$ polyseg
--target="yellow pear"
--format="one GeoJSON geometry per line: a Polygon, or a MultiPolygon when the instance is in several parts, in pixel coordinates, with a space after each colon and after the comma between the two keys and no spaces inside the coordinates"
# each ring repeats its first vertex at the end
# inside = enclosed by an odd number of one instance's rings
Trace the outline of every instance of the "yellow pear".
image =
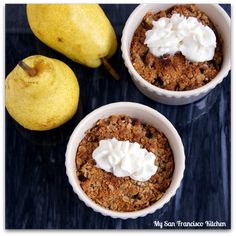
{"type": "Polygon", "coordinates": [[[27,15],[29,24],[36,37],[50,47],[63,54],[74,61],[89,67],[95,68],[100,66],[103,60],[103,59],[111,57],[115,52],[117,48],[117,42],[115,33],[111,24],[102,9],[98,4],[27,4],[27,15]]]}
{"type": "Polygon", "coordinates": [[[26,58],[15,67],[6,78],[5,86],[6,100],[6,107],[10,115],[20,124],[27,129],[40,131],[53,129],[61,125],[70,119],[75,113],[77,109],[79,100],[79,85],[76,77],[72,70],[64,63],[58,60],[39,55],[35,55],[26,58]]]}

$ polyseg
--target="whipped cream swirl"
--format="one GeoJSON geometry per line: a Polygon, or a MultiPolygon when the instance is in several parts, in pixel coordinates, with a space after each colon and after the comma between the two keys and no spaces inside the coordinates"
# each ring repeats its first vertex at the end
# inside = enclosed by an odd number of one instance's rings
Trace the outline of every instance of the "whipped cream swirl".
{"type": "Polygon", "coordinates": [[[179,14],[173,14],[171,18],[163,17],[156,21],[153,21],[153,28],[145,33],[146,37],[144,44],[146,44],[154,56],[159,57],[165,54],[175,54],[176,52],[180,52],[189,60],[195,62],[202,62],[212,60],[214,56],[216,45],[216,37],[214,32],[209,26],[205,26],[194,17],[189,17],[187,18],[179,14]]]}
{"type": "Polygon", "coordinates": [[[149,152],[145,149],[141,148],[138,143],[132,143],[128,141],[119,141],[115,138],[110,139],[101,140],[98,147],[93,151],[92,156],[96,162],[96,166],[104,170],[113,174],[118,177],[123,177],[128,176],[133,179],[139,181],[146,181],[150,179],[150,177],[156,173],[158,167],[154,164],[156,157],[152,152],[149,152]]]}

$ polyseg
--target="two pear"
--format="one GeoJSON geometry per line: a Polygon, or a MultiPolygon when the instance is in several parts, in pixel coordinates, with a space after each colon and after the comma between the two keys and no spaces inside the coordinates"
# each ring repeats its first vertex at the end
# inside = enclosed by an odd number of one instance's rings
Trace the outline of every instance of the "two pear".
{"type": "MultiPolygon", "coordinates": [[[[18,64],[8,76],[6,80],[6,106],[9,113],[14,119],[24,127],[31,130],[49,130],[57,127],[69,120],[75,113],[77,109],[79,100],[79,85],[76,77],[70,68],[62,62],[55,59],[39,56],[33,56],[26,58],[23,62],[23,70],[18,64]]],[[[96,67],[100,66],[102,62],[106,64],[106,59],[112,56],[116,50],[117,44],[115,33],[109,21],[100,7],[96,4],[29,4],[27,7],[27,15],[30,26],[35,35],[43,42],[52,48],[60,52],[72,60],[90,67],[96,67]]]]}

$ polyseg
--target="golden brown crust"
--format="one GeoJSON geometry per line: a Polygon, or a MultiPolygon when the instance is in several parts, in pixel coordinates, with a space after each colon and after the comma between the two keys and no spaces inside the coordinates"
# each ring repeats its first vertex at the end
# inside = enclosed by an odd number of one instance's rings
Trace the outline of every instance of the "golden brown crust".
{"type": "Polygon", "coordinates": [[[134,67],[143,78],[152,84],[158,87],[169,90],[182,91],[195,89],[204,85],[215,78],[221,67],[223,55],[222,48],[223,42],[221,37],[216,30],[216,29],[206,14],[201,11],[194,5],[181,5],[179,6],[175,6],[165,11],[161,11],[157,13],[148,12],[144,17],[142,22],[136,30],[133,37],[130,50],[131,54],[131,60],[134,67]],[[217,46],[213,60],[199,63],[194,63],[187,60],[181,53],[177,53],[174,55],[164,55],[159,58],[150,53],[148,47],[144,43],[146,31],[152,29],[152,21],[157,20],[162,17],[166,17],[170,18],[174,13],[178,13],[187,17],[196,17],[202,24],[207,25],[215,32],[217,40],[217,46]]]}
{"type": "Polygon", "coordinates": [[[160,132],[152,126],[143,124],[139,120],[123,115],[114,115],[104,119],[98,120],[95,126],[86,132],[85,136],[79,145],[76,157],[77,175],[83,190],[93,201],[106,208],[116,211],[122,211],[126,212],[139,210],[147,207],[151,205],[161,198],[171,183],[174,167],[174,161],[172,151],[166,137],[160,132]],[[114,137],[119,140],[128,140],[131,142],[138,142],[142,148],[145,148],[149,151],[153,152],[157,157],[155,162],[158,167],[156,174],[152,176],[149,180],[144,182],[136,181],[128,177],[119,178],[101,169],[96,167],[96,163],[92,157],[92,153],[99,144],[99,141],[103,139],[113,138],[114,137]]]}

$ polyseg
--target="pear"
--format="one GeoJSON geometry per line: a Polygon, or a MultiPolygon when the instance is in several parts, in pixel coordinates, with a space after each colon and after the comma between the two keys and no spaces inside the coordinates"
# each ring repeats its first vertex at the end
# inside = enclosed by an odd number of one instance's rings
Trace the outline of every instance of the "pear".
{"type": "Polygon", "coordinates": [[[53,129],[61,125],[70,119],[75,113],[77,109],[79,100],[79,85],[76,77],[72,70],[64,63],[58,60],[39,55],[35,55],[26,58],[17,65],[10,73],[7,77],[5,83],[5,96],[6,107],[10,115],[22,126],[30,130],[36,130],[40,131],[53,129]]]}
{"type": "Polygon", "coordinates": [[[106,68],[107,68],[114,78],[118,79],[118,75],[110,65],[106,59],[111,57],[115,52],[117,48],[117,41],[115,33],[111,24],[102,9],[98,4],[27,4],[27,15],[29,24],[31,29],[37,38],[50,47],[66,56],[74,61],[92,68],[97,68],[103,63],[106,68]]]}

